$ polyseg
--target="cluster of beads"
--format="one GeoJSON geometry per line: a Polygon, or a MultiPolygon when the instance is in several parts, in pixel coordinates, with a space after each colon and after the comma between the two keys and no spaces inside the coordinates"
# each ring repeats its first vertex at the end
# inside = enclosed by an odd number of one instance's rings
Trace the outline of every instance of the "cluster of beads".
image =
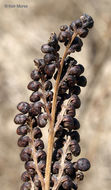
{"type": "Polygon", "coordinates": [[[52,107],[54,90],[54,84],[57,78],[61,64],[61,58],[58,52],[60,48],[59,42],[63,42],[67,49],[69,43],[70,44],[66,56],[63,61],[63,67],[60,78],[58,89],[56,107],[55,122],[53,127],[55,131],[54,140],[52,159],[51,168],[50,190],[55,190],[56,188],[60,190],[69,190],[73,189],[75,190],[78,188],[77,181],[83,180],[84,176],[83,172],[87,171],[90,167],[90,162],[85,158],[80,158],[75,161],[75,157],[79,156],[81,151],[80,144],[80,136],[77,130],[80,128],[80,122],[75,118],[76,114],[76,110],[80,108],[81,104],[80,100],[79,95],[81,91],[81,87],[85,87],[87,83],[87,79],[83,76],[84,70],[84,66],[78,63],[73,57],[68,55],[72,53],[81,51],[83,44],[81,39],[87,36],[89,29],[93,27],[94,22],[91,16],[85,14],[79,18],[81,19],[72,22],[69,26],[63,24],[60,28],[60,32],[58,36],[54,33],[52,33],[48,42],[49,43],[41,45],[41,50],[44,55],[43,59],[35,59],[34,61],[36,68],[31,73],[31,80],[28,85],[27,88],[32,91],[30,98],[30,103],[25,102],[21,102],[17,105],[17,109],[21,112],[14,117],[14,122],[19,125],[17,129],[17,134],[20,136],[18,140],[18,146],[23,148],[20,154],[21,160],[25,162],[25,167],[26,171],[22,174],[21,178],[23,182],[20,190],[30,190],[33,182],[34,190],[42,190],[42,184],[39,175],[36,169],[36,165],[43,178],[45,178],[45,172],[46,166],[47,154],[44,149],[44,143],[42,137],[42,128],[46,127],[48,122],[46,121],[51,120],[52,107]],[[72,40],[74,34],[76,34],[74,39],[72,40]]]}

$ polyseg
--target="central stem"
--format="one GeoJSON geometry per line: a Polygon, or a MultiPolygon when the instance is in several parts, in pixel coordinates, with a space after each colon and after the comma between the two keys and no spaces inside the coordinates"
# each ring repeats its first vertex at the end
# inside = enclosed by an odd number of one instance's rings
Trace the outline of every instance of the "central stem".
{"type": "Polygon", "coordinates": [[[50,188],[50,175],[51,169],[52,155],[53,151],[54,135],[54,125],[55,121],[56,107],[57,99],[59,84],[60,79],[61,75],[64,62],[65,59],[67,55],[67,52],[70,47],[72,42],[75,38],[77,35],[77,33],[75,32],[72,37],[71,41],[69,43],[66,47],[63,57],[60,63],[60,67],[58,71],[57,79],[56,80],[54,92],[52,106],[51,119],[49,123],[49,130],[48,143],[47,158],[46,166],[45,179],[45,190],[49,190],[50,188]]]}

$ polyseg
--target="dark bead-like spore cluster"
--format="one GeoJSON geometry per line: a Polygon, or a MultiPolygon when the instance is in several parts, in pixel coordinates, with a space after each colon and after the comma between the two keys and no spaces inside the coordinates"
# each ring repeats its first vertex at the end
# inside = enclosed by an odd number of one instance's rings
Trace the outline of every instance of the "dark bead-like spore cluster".
{"type": "Polygon", "coordinates": [[[21,177],[23,183],[20,190],[30,190],[33,182],[34,190],[42,190],[42,185],[41,180],[36,168],[36,164],[37,165],[42,176],[45,178],[45,172],[46,166],[47,154],[44,149],[44,143],[42,137],[42,128],[46,127],[48,122],[50,123],[51,119],[53,99],[54,95],[54,88],[59,72],[62,62],[63,65],[60,77],[59,85],[57,87],[57,100],[55,105],[56,109],[54,127],[54,142],[53,149],[51,166],[50,185],[50,190],[54,188],[57,184],[59,190],[69,190],[73,189],[76,190],[78,187],[76,181],[83,180],[84,176],[83,172],[87,171],[90,167],[90,162],[86,158],[82,158],[78,159],[74,162],[73,158],[79,156],[81,151],[80,144],[80,136],[77,130],[80,128],[80,124],[76,117],[76,110],[80,108],[81,102],[79,95],[81,91],[81,87],[85,87],[87,83],[87,80],[83,74],[84,72],[84,66],[78,63],[73,57],[69,56],[72,53],[81,51],[83,44],[81,38],[85,38],[89,31],[89,29],[93,27],[93,20],[91,16],[85,14],[79,18],[81,19],[72,22],[69,26],[63,24],[60,28],[60,32],[58,36],[54,33],[51,34],[50,38],[47,43],[41,46],[41,50],[44,55],[42,59],[35,59],[34,61],[36,68],[32,71],[30,76],[31,80],[27,86],[27,87],[32,93],[29,98],[30,102],[21,102],[17,105],[17,109],[21,112],[14,117],[14,122],[19,125],[16,131],[19,136],[18,142],[18,146],[23,148],[20,154],[20,157],[23,162],[25,162],[25,170],[21,177]],[[65,55],[62,59],[59,54],[60,47],[60,43],[64,43],[67,51],[65,55]],[[35,163],[35,157],[37,162],[35,163]],[[60,182],[60,184],[56,183],[60,182]]]}

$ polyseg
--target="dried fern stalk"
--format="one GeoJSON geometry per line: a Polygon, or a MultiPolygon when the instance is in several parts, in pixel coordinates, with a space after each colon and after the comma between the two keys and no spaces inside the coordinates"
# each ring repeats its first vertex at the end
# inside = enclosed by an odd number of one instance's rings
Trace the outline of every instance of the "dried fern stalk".
{"type": "Polygon", "coordinates": [[[23,190],[68,190],[74,189],[75,190],[78,188],[78,182],[84,178],[83,172],[87,171],[90,167],[90,162],[85,158],[75,159],[80,154],[81,150],[79,143],[80,139],[79,133],[77,131],[80,127],[79,121],[75,118],[76,110],[80,107],[81,103],[79,95],[81,91],[81,87],[85,87],[87,83],[86,77],[82,75],[84,71],[84,66],[78,63],[73,57],[69,56],[72,53],[81,51],[83,44],[81,38],[84,38],[88,35],[89,29],[93,27],[94,22],[91,16],[85,14],[78,19],[72,22],[69,26],[65,25],[60,27],[60,32],[58,36],[54,33],[52,33],[47,44],[42,45],[41,50],[45,55],[44,55],[43,59],[35,59],[34,61],[36,68],[31,73],[32,80],[27,86],[29,90],[33,91],[30,97],[30,103],[25,102],[21,102],[17,105],[17,109],[22,113],[17,114],[14,119],[15,123],[20,125],[17,129],[17,134],[21,136],[18,140],[18,146],[23,147],[23,149],[20,154],[21,160],[25,162],[25,167],[26,171],[22,174],[21,178],[24,183],[22,185],[20,189],[23,190]],[[46,151],[44,149],[44,143],[42,137],[42,130],[45,126],[48,131],[48,147],[46,151]],[[59,42],[64,44],[66,50],[61,58],[59,54],[60,46],[59,42]],[[52,80],[54,81],[52,85],[52,80]]]}

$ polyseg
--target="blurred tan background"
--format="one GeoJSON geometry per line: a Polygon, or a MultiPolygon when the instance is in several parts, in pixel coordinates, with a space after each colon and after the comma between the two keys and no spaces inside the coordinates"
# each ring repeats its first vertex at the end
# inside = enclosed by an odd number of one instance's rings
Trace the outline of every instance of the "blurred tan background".
{"type": "Polygon", "coordinates": [[[2,190],[18,190],[21,183],[20,178],[23,168],[23,164],[19,158],[20,149],[18,148],[16,144],[18,137],[16,134],[16,127],[13,121],[14,116],[17,112],[16,107],[17,103],[23,100],[27,101],[30,93],[26,87],[30,79],[30,73],[34,66],[33,59],[36,57],[40,58],[42,55],[40,51],[41,44],[48,42],[47,41],[52,31],[59,32],[59,26],[63,24],[70,24],[72,20],[76,19],[84,13],[87,13],[93,17],[95,22],[95,26],[91,31],[86,39],[84,39],[84,45],[81,53],[75,53],[74,57],[78,60],[79,63],[85,65],[85,74],[88,80],[88,84],[86,88],[82,90],[81,96],[82,104],[81,108],[78,112],[78,117],[81,123],[81,129],[79,130],[81,137],[81,145],[82,151],[81,156],[89,158],[92,166],[90,170],[86,173],[84,181],[80,183],[79,190],[109,190],[111,186],[111,0],[105,0],[45,0],[0,0],[0,186],[2,190]],[[5,8],[4,4],[27,4],[29,8],[5,8]]]}

